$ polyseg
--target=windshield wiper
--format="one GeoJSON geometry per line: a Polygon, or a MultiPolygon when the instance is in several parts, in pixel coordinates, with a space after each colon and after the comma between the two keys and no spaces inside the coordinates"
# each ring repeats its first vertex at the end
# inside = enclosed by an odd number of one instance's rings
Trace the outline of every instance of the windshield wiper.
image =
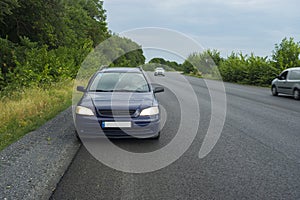
{"type": "Polygon", "coordinates": [[[128,90],[122,89],[124,90],[113,90],[113,92],[135,92],[132,90],[128,90]]]}
{"type": "Polygon", "coordinates": [[[93,92],[113,92],[113,90],[90,90],[93,92]]]}
{"type": "Polygon", "coordinates": [[[143,93],[148,91],[138,90],[127,90],[123,89],[125,90],[89,90],[89,92],[130,92],[143,93]]]}
{"type": "Polygon", "coordinates": [[[147,91],[137,90],[113,90],[113,92],[131,92],[142,93],[147,91]]]}
{"type": "Polygon", "coordinates": [[[149,91],[139,90],[137,90],[133,92],[141,93],[145,93],[149,91]]]}

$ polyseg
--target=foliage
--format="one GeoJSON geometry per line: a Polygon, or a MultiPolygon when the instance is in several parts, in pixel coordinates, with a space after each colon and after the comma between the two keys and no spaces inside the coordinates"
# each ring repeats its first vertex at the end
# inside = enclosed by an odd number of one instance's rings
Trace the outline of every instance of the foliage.
{"type": "Polygon", "coordinates": [[[0,12],[0,23],[4,23],[3,19],[4,17],[12,14],[12,10],[18,7],[19,7],[18,1],[16,0],[0,0],[1,9],[0,12]]]}
{"type": "Polygon", "coordinates": [[[102,2],[95,0],[50,0],[46,1],[40,0],[17,0],[18,6],[12,7],[10,14],[4,14],[3,22],[0,26],[0,34],[2,38],[8,36],[9,40],[16,43],[20,43],[20,37],[26,36],[32,41],[47,45],[51,48],[55,48],[59,46],[69,46],[77,43],[78,39],[83,38],[87,38],[92,40],[95,46],[102,41],[108,36],[105,11],[102,7],[102,2]]]}
{"type": "MultiPolygon", "coordinates": [[[[251,85],[268,86],[271,82],[282,70],[293,67],[300,67],[300,42],[295,42],[293,38],[288,39],[284,38],[280,44],[276,44],[273,53],[272,58],[256,56],[252,53],[250,56],[239,53],[233,53],[226,58],[222,58],[220,52],[216,50],[207,50],[200,53],[194,53],[190,54],[183,64],[179,64],[164,60],[163,58],[154,58],[148,63],[157,63],[169,66],[178,71],[182,71],[187,74],[198,76],[202,76],[206,78],[217,79],[222,79],[225,81],[251,85]]],[[[146,67],[151,69],[151,65],[146,67]]]]}
{"type": "Polygon", "coordinates": [[[290,39],[284,38],[281,42],[280,44],[276,44],[275,47],[275,49],[272,56],[274,63],[274,65],[278,71],[281,71],[288,68],[295,67],[299,67],[300,65],[299,54],[300,56],[300,44],[299,42],[295,42],[293,38],[288,38],[290,39]]]}
{"type": "Polygon", "coordinates": [[[186,59],[182,65],[183,72],[186,74],[188,74],[192,73],[192,74],[196,72],[197,70],[191,62],[187,59],[187,61],[186,59]]]}
{"type": "Polygon", "coordinates": [[[143,65],[145,62],[145,58],[142,51],[141,46],[129,39],[117,36],[118,35],[114,35],[104,41],[90,52],[81,65],[80,70],[79,70],[76,78],[81,81],[86,82],[93,74],[104,66],[117,67],[137,67],[143,65]]]}
{"type": "Polygon", "coordinates": [[[275,50],[273,51],[272,60],[267,57],[260,57],[253,54],[249,56],[241,54],[237,54],[233,53],[226,59],[220,62],[219,69],[222,76],[225,81],[256,85],[260,85],[264,86],[269,85],[274,77],[279,74],[282,70],[293,67],[299,67],[300,65],[299,54],[300,56],[300,44],[295,42],[293,38],[288,39],[284,38],[280,44],[275,44],[275,50]]]}
{"type": "Polygon", "coordinates": [[[252,53],[250,56],[241,54],[243,53],[238,54],[232,53],[228,58],[221,62],[219,69],[220,72],[224,81],[240,83],[244,84],[257,85],[269,85],[271,81],[276,75],[277,73],[270,60],[266,57],[262,57],[256,56],[252,53]]]}
{"type": "MultiPolygon", "coordinates": [[[[211,56],[212,55],[212,51],[208,50],[201,53],[194,53],[189,56],[186,61],[188,61],[191,65],[202,73],[205,74],[210,74],[212,71],[212,67],[216,65],[214,62],[214,61],[211,56]]],[[[190,69],[191,70],[196,71],[190,66],[186,68],[186,70],[190,69]]]]}
{"type": "Polygon", "coordinates": [[[137,67],[144,64],[145,62],[145,58],[141,49],[136,49],[138,50],[135,50],[128,52],[114,60],[111,64],[110,66],[113,67],[137,67]]]}
{"type": "Polygon", "coordinates": [[[24,37],[21,40],[19,45],[16,45],[4,39],[0,40],[5,45],[1,45],[1,53],[3,53],[1,62],[2,64],[2,76],[0,81],[1,85],[2,95],[6,94],[7,92],[32,86],[34,85],[42,87],[46,87],[53,82],[57,82],[75,77],[79,67],[85,55],[90,52],[92,45],[91,41],[82,42],[83,44],[82,48],[60,47],[49,50],[47,45],[43,45],[41,46],[36,43],[30,41],[28,38],[24,37]]]}
{"type": "Polygon", "coordinates": [[[162,58],[154,58],[150,60],[149,63],[155,64],[159,64],[163,66],[168,66],[163,68],[165,68],[169,67],[177,71],[182,71],[182,67],[181,64],[176,63],[178,62],[173,61],[169,61],[162,58]]]}
{"type": "Polygon", "coordinates": [[[189,73],[195,74],[195,69],[199,70],[203,77],[216,78],[220,77],[225,81],[245,84],[265,86],[270,85],[271,82],[282,70],[293,67],[300,67],[300,62],[299,58],[300,52],[300,42],[295,42],[293,38],[288,39],[284,38],[280,44],[276,44],[273,53],[272,58],[256,56],[252,53],[250,56],[239,53],[233,53],[226,58],[222,58],[217,50],[208,50],[201,53],[194,53],[190,55],[182,65],[183,71],[188,74],[189,73]]]}
{"type": "Polygon", "coordinates": [[[39,0],[15,0],[11,1],[3,0],[0,3],[5,6],[0,15],[0,57],[0,65],[1,69],[0,80],[0,89],[2,96],[5,92],[34,85],[45,86],[54,82],[75,77],[82,62],[94,46],[106,39],[109,35],[107,28],[105,12],[102,1],[94,0],[68,0],[64,1],[58,0],[51,0],[47,1],[39,0]]]}
{"type": "Polygon", "coordinates": [[[144,64],[145,62],[145,58],[143,54],[142,47],[137,44],[131,40],[127,38],[123,38],[116,35],[115,35],[110,38],[109,39],[109,47],[107,44],[106,46],[103,50],[102,54],[108,59],[110,63],[108,64],[112,67],[137,67],[144,64]]]}

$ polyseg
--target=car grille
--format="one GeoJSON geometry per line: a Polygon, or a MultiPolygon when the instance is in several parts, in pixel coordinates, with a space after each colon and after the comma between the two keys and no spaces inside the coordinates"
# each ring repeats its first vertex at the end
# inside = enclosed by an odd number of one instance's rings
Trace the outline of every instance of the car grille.
{"type": "Polygon", "coordinates": [[[135,114],[136,110],[99,110],[100,115],[108,117],[129,116],[133,116],[135,114]]]}

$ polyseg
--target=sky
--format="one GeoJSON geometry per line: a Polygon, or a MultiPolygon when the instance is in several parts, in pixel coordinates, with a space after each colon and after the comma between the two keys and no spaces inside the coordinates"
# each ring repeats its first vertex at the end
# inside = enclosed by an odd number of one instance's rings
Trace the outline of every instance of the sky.
{"type": "MultiPolygon", "coordinates": [[[[300,14],[299,10],[300,4],[300,0],[104,0],[104,7],[107,11],[108,28],[115,33],[119,33],[133,29],[147,27],[157,27],[170,29],[184,34],[192,38],[206,49],[216,49],[220,51],[222,56],[230,55],[232,51],[247,54],[253,53],[259,56],[271,56],[276,43],[280,43],[284,37],[293,37],[297,42],[300,41],[300,14]]],[[[172,56],[165,55],[157,56],[172,60],[172,56]]],[[[155,57],[155,53],[148,53],[147,60],[151,57],[155,57]]]]}

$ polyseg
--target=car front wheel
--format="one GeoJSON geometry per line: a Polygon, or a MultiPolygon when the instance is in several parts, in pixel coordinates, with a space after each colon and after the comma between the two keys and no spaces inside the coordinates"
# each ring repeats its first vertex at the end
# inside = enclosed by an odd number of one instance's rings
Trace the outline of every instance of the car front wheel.
{"type": "Polygon", "coordinates": [[[273,97],[274,96],[278,96],[278,94],[277,89],[275,85],[273,85],[271,90],[272,92],[273,97]]]}
{"type": "Polygon", "coordinates": [[[293,97],[294,95],[294,99],[299,100],[300,100],[300,93],[299,89],[295,89],[294,92],[293,97]]]}

